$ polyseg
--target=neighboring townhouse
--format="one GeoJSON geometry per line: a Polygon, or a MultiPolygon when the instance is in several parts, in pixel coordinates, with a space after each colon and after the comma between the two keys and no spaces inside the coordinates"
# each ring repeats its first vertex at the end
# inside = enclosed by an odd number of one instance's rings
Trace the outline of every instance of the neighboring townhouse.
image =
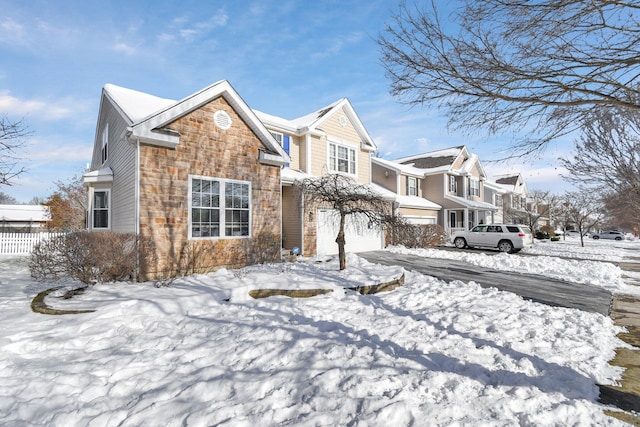
{"type": "Polygon", "coordinates": [[[0,204],[0,232],[39,232],[45,229],[47,222],[51,220],[50,209],[48,206],[36,205],[16,205],[0,204]]]}
{"type": "Polygon", "coordinates": [[[492,204],[484,201],[484,182],[486,178],[486,174],[476,154],[470,154],[465,145],[397,159],[393,162],[423,171],[424,177],[420,182],[422,196],[442,207],[438,212],[438,224],[442,225],[448,234],[456,230],[470,229],[481,221],[485,222],[497,208],[492,204]]]}
{"type": "Polygon", "coordinates": [[[395,212],[403,217],[411,224],[437,224],[440,211],[442,206],[429,200],[425,193],[425,183],[426,177],[425,170],[379,158],[372,158],[372,180],[379,188],[379,192],[387,195],[394,200],[395,212]]]}
{"type": "Polygon", "coordinates": [[[503,205],[502,209],[504,222],[515,223],[527,223],[524,219],[527,215],[528,207],[528,189],[521,174],[512,174],[495,177],[494,182],[504,190],[503,197],[503,205]]]}
{"type": "MultiPolygon", "coordinates": [[[[296,248],[304,255],[323,254],[336,254],[338,249],[335,240],[338,232],[335,212],[323,206],[305,206],[295,184],[302,180],[332,173],[339,173],[350,177],[360,184],[371,184],[371,158],[377,147],[356,113],[348,99],[344,98],[329,105],[297,119],[289,120],[257,111],[255,113],[290,156],[290,163],[282,170],[283,240],[283,248],[291,250],[296,248]]],[[[345,249],[351,253],[384,248],[384,232],[371,224],[363,226],[356,218],[347,217],[345,249]]],[[[391,195],[390,203],[394,200],[391,195]]]]}
{"type": "Polygon", "coordinates": [[[91,168],[82,178],[89,194],[88,230],[133,233],[149,241],[157,258],[153,263],[140,266],[139,276],[142,280],[172,276],[188,262],[195,271],[204,272],[223,266],[233,267],[279,259],[281,238],[281,167],[291,161],[286,152],[228,82],[223,80],[177,101],[166,99],[109,84],[102,89],[91,168]]]}
{"type": "Polygon", "coordinates": [[[480,220],[486,224],[497,224],[505,222],[503,212],[505,188],[501,185],[488,179],[484,181],[484,201],[495,206],[497,210],[488,212],[485,213],[485,217],[480,220]]]}

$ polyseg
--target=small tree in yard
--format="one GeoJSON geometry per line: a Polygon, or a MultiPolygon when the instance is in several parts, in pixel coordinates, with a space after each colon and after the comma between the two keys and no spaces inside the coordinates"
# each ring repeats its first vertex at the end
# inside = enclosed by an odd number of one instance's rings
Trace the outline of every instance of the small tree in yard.
{"type": "Polygon", "coordinates": [[[55,192],[47,198],[43,205],[49,206],[51,213],[51,221],[47,224],[48,228],[71,230],[80,230],[85,228],[85,217],[87,206],[87,194],[86,189],[83,185],[81,176],[76,175],[67,182],[55,181],[56,188],[55,192]]]}
{"type": "Polygon", "coordinates": [[[572,224],[580,234],[581,246],[585,246],[583,238],[588,231],[597,227],[601,224],[604,218],[604,212],[603,205],[599,197],[586,189],[582,191],[565,193],[559,205],[560,213],[559,218],[562,223],[567,224],[572,224]]]}
{"type": "Polygon", "coordinates": [[[337,174],[330,174],[317,178],[308,178],[296,183],[306,206],[322,206],[332,208],[336,211],[339,219],[339,230],[335,241],[338,245],[340,270],[344,270],[346,266],[345,240],[345,225],[347,216],[356,218],[356,223],[364,227],[370,224],[380,227],[391,218],[391,203],[366,185],[358,184],[353,180],[345,176],[337,174]]]}

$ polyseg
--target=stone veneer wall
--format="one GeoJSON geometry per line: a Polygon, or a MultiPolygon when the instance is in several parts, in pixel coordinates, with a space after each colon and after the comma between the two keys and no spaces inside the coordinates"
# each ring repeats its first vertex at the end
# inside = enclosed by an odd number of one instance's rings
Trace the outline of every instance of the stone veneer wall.
{"type": "Polygon", "coordinates": [[[146,279],[171,277],[177,274],[204,273],[223,266],[234,267],[279,259],[281,242],[280,225],[281,212],[280,167],[259,164],[259,150],[264,148],[262,143],[222,96],[174,121],[167,127],[181,134],[179,144],[174,150],[142,144],[140,152],[140,234],[150,241],[156,260],[141,269],[141,278],[146,279]],[[188,240],[188,178],[190,174],[210,177],[251,181],[251,237],[188,240]],[[224,110],[231,117],[232,125],[228,130],[219,129],[212,120],[216,110],[224,110]]]}

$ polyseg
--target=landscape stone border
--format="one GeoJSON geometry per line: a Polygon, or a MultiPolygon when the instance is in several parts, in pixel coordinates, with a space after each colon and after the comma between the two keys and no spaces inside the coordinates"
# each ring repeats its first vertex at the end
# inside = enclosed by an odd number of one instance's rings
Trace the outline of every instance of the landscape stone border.
{"type": "MultiPolygon", "coordinates": [[[[34,297],[31,303],[31,308],[33,312],[44,314],[53,315],[79,314],[95,312],[95,310],[63,310],[51,308],[46,304],[45,299],[49,294],[63,288],[61,287],[55,287],[41,292],[34,297]]],[[[64,294],[62,298],[68,299],[75,295],[83,293],[86,289],[86,287],[82,287],[80,288],[72,289],[64,294]]]]}
{"type": "MultiPolygon", "coordinates": [[[[249,295],[255,299],[265,298],[273,296],[285,296],[293,298],[308,298],[333,292],[333,289],[297,289],[293,290],[279,289],[260,289],[249,291],[249,295]]],[[[391,291],[396,288],[403,285],[405,280],[405,275],[403,274],[400,278],[374,285],[370,285],[346,288],[344,289],[355,291],[363,295],[370,295],[378,293],[391,291]]]]}

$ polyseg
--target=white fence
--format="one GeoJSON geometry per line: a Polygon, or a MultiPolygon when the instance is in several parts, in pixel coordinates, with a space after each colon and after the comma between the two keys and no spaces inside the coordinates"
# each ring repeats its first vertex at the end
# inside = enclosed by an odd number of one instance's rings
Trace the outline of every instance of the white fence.
{"type": "Polygon", "coordinates": [[[43,232],[41,233],[0,233],[0,254],[21,255],[26,255],[30,254],[36,244],[41,241],[64,234],[65,233],[53,233],[43,232]]]}

